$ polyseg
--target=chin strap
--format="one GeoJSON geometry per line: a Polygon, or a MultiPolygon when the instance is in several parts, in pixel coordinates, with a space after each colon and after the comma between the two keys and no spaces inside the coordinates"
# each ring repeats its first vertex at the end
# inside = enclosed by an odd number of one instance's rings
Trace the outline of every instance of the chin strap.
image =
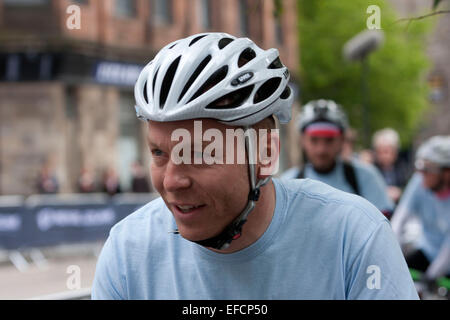
{"type": "MultiPolygon", "coordinates": [[[[246,126],[244,129],[245,145],[248,157],[249,169],[250,190],[247,204],[243,211],[218,235],[210,238],[193,242],[203,246],[221,250],[228,248],[232,241],[240,238],[242,232],[242,228],[246,221],[249,214],[255,207],[255,202],[258,201],[260,194],[260,188],[269,182],[270,176],[256,183],[256,167],[255,163],[256,161],[254,140],[246,134],[250,127],[246,126]]],[[[172,232],[178,234],[178,229],[172,232]]]]}
{"type": "Polygon", "coordinates": [[[254,203],[259,199],[260,193],[260,187],[268,182],[269,178],[260,181],[256,187],[249,192],[248,200],[247,205],[240,215],[236,218],[218,235],[214,237],[208,239],[197,241],[192,241],[203,246],[221,250],[228,248],[232,241],[240,238],[242,232],[242,228],[246,221],[249,214],[254,208],[256,204],[254,203]]]}

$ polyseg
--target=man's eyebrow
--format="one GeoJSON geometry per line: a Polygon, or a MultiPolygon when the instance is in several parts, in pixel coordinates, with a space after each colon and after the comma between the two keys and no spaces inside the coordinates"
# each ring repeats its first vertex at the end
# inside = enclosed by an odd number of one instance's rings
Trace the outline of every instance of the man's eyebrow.
{"type": "Polygon", "coordinates": [[[151,147],[159,147],[159,145],[155,142],[150,140],[150,138],[147,138],[148,145],[151,147]]]}

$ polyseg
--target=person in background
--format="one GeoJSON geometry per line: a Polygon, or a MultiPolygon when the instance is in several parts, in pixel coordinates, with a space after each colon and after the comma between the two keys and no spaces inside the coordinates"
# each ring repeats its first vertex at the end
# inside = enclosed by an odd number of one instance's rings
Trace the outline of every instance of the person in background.
{"type": "Polygon", "coordinates": [[[47,163],[42,166],[38,175],[36,184],[38,193],[45,194],[54,194],[59,192],[59,184],[58,180],[56,176],[53,172],[49,164],[47,163]]]}
{"type": "Polygon", "coordinates": [[[144,169],[140,163],[136,161],[132,165],[132,192],[139,193],[147,193],[151,191],[151,190],[148,178],[144,170],[144,169]]]}
{"type": "Polygon", "coordinates": [[[331,100],[321,100],[310,101],[304,106],[299,118],[298,127],[301,134],[300,143],[304,157],[304,165],[289,169],[281,175],[281,179],[309,178],[321,181],[335,188],[362,196],[378,208],[386,217],[390,218],[393,208],[393,204],[386,192],[386,186],[379,172],[372,166],[366,165],[355,159],[343,160],[341,154],[348,125],[347,117],[338,104],[331,100]]]}
{"type": "Polygon", "coordinates": [[[400,243],[404,243],[404,226],[411,216],[416,216],[422,227],[422,233],[414,249],[405,255],[408,267],[424,272],[424,282],[433,282],[439,277],[450,274],[450,136],[435,136],[424,142],[417,150],[415,166],[417,171],[409,181],[391,222],[392,228],[400,243]]]}
{"type": "Polygon", "coordinates": [[[83,193],[90,193],[95,191],[96,187],[95,178],[91,170],[86,167],[82,167],[80,175],[78,180],[77,189],[78,187],[78,192],[83,193]]]}
{"type": "Polygon", "coordinates": [[[407,182],[408,176],[407,169],[403,162],[399,161],[398,157],[398,153],[400,142],[398,133],[394,129],[386,128],[375,132],[372,143],[374,151],[374,165],[376,166],[383,177],[387,185],[387,193],[394,203],[397,203],[400,198],[403,189],[407,182]]]}
{"type": "Polygon", "coordinates": [[[112,196],[113,195],[121,192],[121,188],[118,176],[114,168],[113,167],[109,167],[104,173],[103,180],[103,184],[102,191],[107,193],[112,196]]]}

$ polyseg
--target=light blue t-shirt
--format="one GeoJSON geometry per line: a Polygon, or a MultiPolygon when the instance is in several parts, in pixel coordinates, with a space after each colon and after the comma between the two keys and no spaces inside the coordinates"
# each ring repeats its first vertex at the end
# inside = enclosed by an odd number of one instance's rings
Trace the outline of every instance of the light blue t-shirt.
{"type": "Polygon", "coordinates": [[[417,216],[421,222],[422,230],[421,236],[418,240],[418,247],[422,250],[429,261],[433,261],[437,256],[442,246],[450,246],[450,197],[443,199],[438,198],[432,191],[423,186],[423,176],[419,173],[415,173],[408,184],[401,198],[397,210],[407,210],[408,212],[417,216]]]}
{"type": "Polygon", "coordinates": [[[175,220],[161,198],[156,199],[121,221],[113,227],[98,260],[92,291],[92,299],[262,299],[418,299],[415,288],[398,244],[387,220],[375,207],[361,197],[339,191],[320,182],[307,179],[283,181],[273,179],[276,192],[276,205],[271,223],[263,235],[250,246],[234,253],[226,254],[217,253],[169,232],[176,229],[175,220]]]}
{"type": "MultiPolygon", "coordinates": [[[[375,167],[364,164],[357,160],[352,159],[351,163],[355,171],[356,178],[360,191],[360,195],[378,208],[382,212],[386,211],[391,212],[393,211],[394,205],[388,196],[386,190],[387,187],[381,175],[376,169],[375,167]]],[[[329,173],[325,174],[321,174],[315,171],[311,163],[307,163],[305,166],[304,177],[320,181],[340,190],[347,192],[354,193],[354,190],[345,177],[343,165],[342,161],[337,161],[335,168],[329,173]]],[[[300,172],[299,167],[293,167],[284,172],[280,177],[282,179],[293,179],[297,178],[300,172]]]]}

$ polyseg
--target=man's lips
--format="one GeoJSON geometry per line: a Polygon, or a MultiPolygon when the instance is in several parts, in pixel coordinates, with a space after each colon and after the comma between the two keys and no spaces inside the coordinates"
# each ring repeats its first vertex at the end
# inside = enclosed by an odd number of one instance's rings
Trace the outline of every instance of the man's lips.
{"type": "Polygon", "coordinates": [[[206,206],[205,204],[196,204],[178,203],[172,203],[171,206],[178,212],[176,213],[184,214],[188,214],[196,212],[206,206]]]}

